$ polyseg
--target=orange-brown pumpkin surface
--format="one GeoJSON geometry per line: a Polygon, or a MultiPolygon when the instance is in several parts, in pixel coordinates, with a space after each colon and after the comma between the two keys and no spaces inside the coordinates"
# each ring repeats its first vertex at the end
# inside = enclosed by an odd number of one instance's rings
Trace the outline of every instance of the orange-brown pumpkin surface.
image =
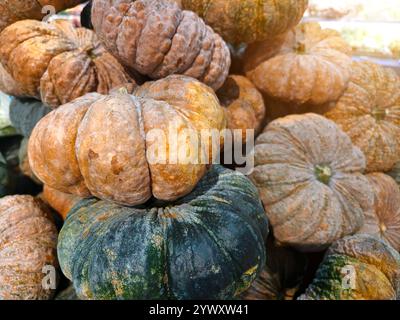
{"type": "Polygon", "coordinates": [[[42,194],[41,199],[45,202],[52,208],[61,215],[61,217],[65,220],[69,212],[76,203],[83,199],[78,196],[61,192],[46,185],[44,185],[42,194]]]}
{"type": "Polygon", "coordinates": [[[400,79],[394,71],[369,62],[353,62],[351,81],[345,93],[339,100],[334,108],[325,115],[336,122],[350,137],[355,145],[359,147],[365,155],[367,160],[367,171],[370,172],[391,170],[395,163],[400,160],[400,79]]]}
{"type": "Polygon", "coordinates": [[[259,190],[267,215],[270,220],[276,239],[284,245],[290,245],[304,251],[316,251],[324,249],[336,240],[346,235],[353,234],[361,228],[364,222],[364,211],[373,209],[373,192],[368,180],[363,174],[365,167],[365,158],[361,151],[353,145],[349,137],[333,122],[321,116],[312,113],[304,115],[293,115],[278,119],[270,123],[256,140],[255,155],[255,168],[252,174],[251,178],[259,190]]]}
{"type": "MultiPolygon", "coordinates": [[[[40,99],[46,104],[52,107],[56,107],[83,95],[89,92],[107,93],[113,87],[132,81],[118,61],[101,45],[93,31],[82,28],[75,28],[68,21],[57,21],[53,23],[46,23],[33,20],[23,20],[9,26],[0,33],[0,43],[5,44],[0,47],[0,61],[5,69],[18,85],[21,95],[40,99]]],[[[12,91],[7,93],[16,93],[12,91]]]]}
{"type": "Polygon", "coordinates": [[[174,200],[190,192],[205,173],[207,165],[204,160],[209,151],[207,141],[199,145],[201,130],[223,130],[226,126],[224,111],[212,89],[192,78],[178,75],[173,75],[155,82],[149,82],[137,89],[133,95],[121,92],[115,92],[105,96],[96,93],[88,94],[51,112],[37,124],[30,137],[28,150],[29,160],[33,171],[40,180],[51,187],[60,191],[86,197],[91,194],[102,199],[110,200],[127,205],[134,205],[146,202],[151,196],[163,200],[174,200]],[[188,138],[184,133],[194,134],[197,141],[188,138]]]}

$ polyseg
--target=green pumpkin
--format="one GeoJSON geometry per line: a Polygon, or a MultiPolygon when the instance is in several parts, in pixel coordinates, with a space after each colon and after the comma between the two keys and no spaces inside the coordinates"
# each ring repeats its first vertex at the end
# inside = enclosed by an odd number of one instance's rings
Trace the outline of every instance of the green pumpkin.
{"type": "Polygon", "coordinates": [[[400,255],[387,243],[373,236],[364,234],[359,234],[341,239],[335,242],[328,250],[323,261],[318,269],[314,280],[306,290],[305,294],[299,297],[300,300],[395,300],[400,298],[400,255]]]}
{"type": "Polygon", "coordinates": [[[255,187],[243,174],[218,166],[213,166],[197,186],[193,192],[171,204],[149,203],[140,207],[123,207],[109,202],[92,199],[81,200],[70,212],[60,233],[58,248],[58,256],[63,273],[72,281],[79,297],[85,299],[222,299],[233,298],[248,288],[261,271],[265,263],[265,241],[268,234],[268,222],[255,187]]]}

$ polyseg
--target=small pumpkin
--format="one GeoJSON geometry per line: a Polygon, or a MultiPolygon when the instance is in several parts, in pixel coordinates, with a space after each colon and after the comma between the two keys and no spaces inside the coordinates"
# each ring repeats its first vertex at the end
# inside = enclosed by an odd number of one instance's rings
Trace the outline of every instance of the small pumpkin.
{"type": "MultiPolygon", "coordinates": [[[[249,78],[263,94],[280,100],[297,104],[313,104],[318,105],[337,100],[343,93],[347,87],[350,78],[351,68],[350,47],[340,36],[338,32],[330,29],[322,29],[318,23],[304,23],[295,28],[293,32],[289,32],[285,41],[278,52],[270,59],[268,50],[266,59],[256,67],[246,73],[249,78]]],[[[256,51],[264,55],[264,50],[256,51]]],[[[259,59],[256,53],[254,59],[259,59]]]]}
{"type": "Polygon", "coordinates": [[[41,199],[57,212],[65,220],[69,212],[76,203],[83,199],[75,195],[63,193],[46,185],[44,185],[42,194],[41,199]]]}
{"type": "Polygon", "coordinates": [[[0,259],[1,263],[0,268],[0,299],[5,300],[49,299],[54,293],[52,289],[48,289],[41,284],[46,275],[42,269],[47,266],[54,268],[54,272],[58,266],[56,253],[57,239],[57,231],[55,226],[51,219],[45,211],[39,201],[28,195],[21,195],[17,196],[7,196],[0,199],[0,259]]]}
{"type": "Polygon", "coordinates": [[[373,209],[373,192],[368,180],[363,174],[365,167],[365,158],[361,151],[353,145],[349,137],[333,122],[319,115],[312,114],[293,115],[278,119],[270,123],[256,140],[255,153],[255,168],[250,177],[258,188],[268,217],[273,228],[275,238],[284,245],[289,245],[304,251],[320,251],[326,248],[336,240],[360,230],[364,222],[364,211],[373,209]]]}
{"type": "Polygon", "coordinates": [[[110,52],[123,64],[130,70],[134,70],[153,79],[160,79],[172,74],[182,74],[198,79],[216,90],[222,86],[228,74],[231,61],[229,50],[222,38],[209,27],[193,12],[183,10],[173,1],[143,0],[131,1],[105,0],[97,0],[92,3],[92,22],[95,32],[110,52]]]}
{"type": "Polygon", "coordinates": [[[399,299],[400,286],[400,256],[392,247],[385,242],[370,235],[362,234],[346,237],[335,242],[328,250],[324,259],[317,272],[314,280],[303,295],[298,298],[301,300],[395,300],[399,299]]]}
{"type": "Polygon", "coordinates": [[[359,147],[365,155],[367,160],[367,172],[382,172],[391,170],[394,165],[400,160],[400,81],[399,77],[394,70],[382,67],[376,64],[369,62],[354,62],[352,68],[352,74],[351,81],[346,91],[339,100],[334,108],[325,115],[336,122],[350,137],[355,145],[359,147]]]}
{"type": "Polygon", "coordinates": [[[39,99],[53,108],[70,101],[87,93],[95,91],[105,94],[114,87],[128,82],[133,81],[114,57],[103,48],[93,31],[82,28],[74,28],[70,22],[59,20],[51,23],[47,23],[31,20],[24,20],[15,23],[3,30],[0,34],[0,42],[9,44],[0,48],[0,62],[17,84],[23,95],[39,99]]]}
{"type": "Polygon", "coordinates": [[[140,207],[122,207],[110,202],[93,199],[82,200],[70,212],[60,233],[58,247],[58,254],[62,270],[66,277],[73,282],[78,297],[82,299],[226,299],[235,297],[247,289],[259,274],[265,263],[265,242],[268,232],[268,223],[256,187],[242,174],[216,165],[211,168],[192,193],[173,203],[149,203],[140,207]]]}
{"type": "Polygon", "coordinates": [[[37,124],[30,137],[28,154],[32,170],[42,182],[57,190],[85,197],[90,195],[127,205],[135,205],[145,203],[152,195],[160,200],[174,200],[189,193],[205,173],[207,165],[206,160],[209,145],[205,143],[199,144],[201,130],[216,130],[220,131],[226,127],[224,111],[212,89],[192,78],[179,75],[173,75],[164,79],[147,83],[135,91],[133,95],[117,91],[107,96],[94,93],[86,95],[51,112],[37,124]],[[179,138],[174,141],[174,129],[180,133],[186,131],[197,136],[199,140],[195,141],[179,134],[179,138]],[[189,159],[185,156],[190,150],[189,159]]]}
{"type": "Polygon", "coordinates": [[[183,9],[195,11],[209,25],[217,32],[222,35],[226,41],[237,44],[271,39],[278,34],[284,33],[299,23],[308,5],[308,0],[282,0],[278,1],[270,0],[232,0],[228,1],[224,0],[181,0],[183,9]]]}

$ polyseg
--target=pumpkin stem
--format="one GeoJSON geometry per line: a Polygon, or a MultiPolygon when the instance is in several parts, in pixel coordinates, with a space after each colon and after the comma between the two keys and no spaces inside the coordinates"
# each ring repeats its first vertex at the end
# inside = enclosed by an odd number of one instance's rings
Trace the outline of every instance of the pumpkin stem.
{"type": "Polygon", "coordinates": [[[306,44],[304,42],[300,41],[301,42],[297,42],[297,44],[295,46],[295,50],[297,54],[302,54],[306,53],[306,44]]]}
{"type": "Polygon", "coordinates": [[[328,185],[332,176],[332,170],[329,166],[325,165],[316,165],[315,168],[315,174],[318,180],[319,181],[327,185],[328,185]]]}
{"type": "Polygon", "coordinates": [[[123,94],[128,94],[128,91],[126,87],[122,87],[118,89],[118,93],[123,94]]]}
{"type": "Polygon", "coordinates": [[[378,121],[384,120],[388,114],[388,110],[386,109],[382,109],[377,107],[372,110],[372,116],[378,121]]]}

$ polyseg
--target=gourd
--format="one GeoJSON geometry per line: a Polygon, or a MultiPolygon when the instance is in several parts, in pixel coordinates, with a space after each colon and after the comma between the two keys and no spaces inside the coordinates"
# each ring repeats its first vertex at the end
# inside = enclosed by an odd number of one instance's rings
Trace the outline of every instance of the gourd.
{"type": "Polygon", "coordinates": [[[207,166],[219,150],[205,141],[199,145],[201,131],[222,130],[226,127],[224,110],[220,105],[212,89],[192,78],[179,75],[173,75],[164,79],[147,83],[135,91],[133,96],[117,90],[106,97],[96,93],[88,94],[51,112],[37,124],[30,137],[28,150],[29,160],[33,171],[41,181],[54,189],[84,197],[91,195],[126,205],[135,205],[145,203],[151,196],[163,200],[174,200],[189,193],[206,172],[207,166]],[[197,140],[187,138],[188,135],[197,140]]]}
{"type": "Polygon", "coordinates": [[[5,92],[9,94],[9,95],[20,96],[24,96],[24,92],[21,89],[18,84],[4,68],[0,62],[0,92],[5,92]]]}
{"type": "Polygon", "coordinates": [[[54,189],[44,184],[43,191],[41,197],[45,203],[46,203],[58,213],[65,220],[69,212],[73,207],[73,206],[79,202],[82,198],[71,194],[67,194],[54,189]]]}
{"type": "Polygon", "coordinates": [[[182,74],[198,79],[216,90],[222,86],[228,74],[231,61],[229,50],[222,38],[209,27],[193,12],[183,10],[173,1],[145,0],[108,1],[104,0],[93,1],[91,19],[95,31],[106,47],[120,62],[130,70],[136,71],[153,79],[160,79],[172,74],[182,74]]]}
{"type": "Polygon", "coordinates": [[[70,101],[87,93],[95,91],[102,93],[106,93],[114,87],[128,82],[133,81],[114,57],[103,48],[93,31],[82,28],[74,28],[70,22],[59,20],[52,23],[47,23],[31,20],[23,20],[9,26],[0,33],[0,42],[9,44],[0,48],[0,62],[8,73],[14,79],[22,93],[22,95],[42,100],[45,104],[53,108],[70,101]]]}
{"type": "Polygon", "coordinates": [[[328,250],[324,259],[317,272],[314,280],[307,289],[304,295],[300,296],[299,300],[395,300],[399,298],[400,255],[392,247],[385,242],[370,235],[362,234],[357,235],[346,237],[335,242],[328,250]]]}
{"type": "Polygon", "coordinates": [[[255,153],[255,168],[250,177],[259,190],[267,215],[271,223],[275,238],[284,245],[292,246],[303,251],[321,251],[337,240],[347,235],[353,234],[361,228],[364,222],[364,211],[373,209],[373,192],[368,180],[363,174],[365,167],[365,158],[361,151],[353,145],[349,137],[333,122],[319,115],[311,114],[303,115],[293,115],[278,119],[270,123],[256,140],[255,153]]]}
{"type": "Polygon", "coordinates": [[[256,50],[253,58],[261,62],[253,69],[246,72],[247,76],[262,93],[273,98],[299,105],[306,104],[320,105],[337,100],[344,92],[349,82],[351,71],[351,59],[348,55],[352,49],[340,36],[338,32],[330,29],[322,29],[318,23],[304,23],[295,28],[293,32],[289,32],[279,51],[270,58],[271,50],[256,50]],[[266,55],[265,60],[257,54],[266,55]]]}
{"type": "Polygon", "coordinates": [[[227,41],[236,44],[243,43],[250,43],[256,41],[268,40],[274,37],[278,34],[284,33],[299,23],[308,5],[308,0],[282,0],[278,1],[268,0],[263,0],[259,1],[253,0],[181,0],[184,9],[191,10],[197,13],[209,25],[227,41]]]}
{"type": "Polygon", "coordinates": [[[359,147],[365,155],[367,160],[367,172],[381,172],[390,171],[400,158],[400,117],[399,113],[400,101],[400,80],[395,71],[388,68],[384,68],[371,62],[354,62],[352,66],[352,74],[351,81],[346,91],[339,100],[334,108],[325,115],[336,122],[350,137],[355,145],[359,147]]]}
{"type": "Polygon", "coordinates": [[[246,290],[261,271],[265,263],[265,242],[268,232],[268,222],[255,187],[243,174],[215,165],[208,172],[196,187],[192,193],[173,203],[150,202],[140,207],[122,207],[110,202],[93,199],[86,199],[77,204],[70,212],[60,233],[58,245],[58,254],[60,265],[65,276],[73,282],[78,297],[82,299],[231,299],[246,290]]]}
{"type": "Polygon", "coordinates": [[[54,293],[52,289],[47,289],[42,282],[47,273],[43,273],[44,267],[55,272],[58,266],[56,253],[57,239],[57,231],[51,219],[45,211],[39,201],[28,195],[20,195],[16,196],[7,196],[0,199],[0,261],[2,262],[0,268],[0,299],[10,300],[45,299],[49,299],[54,293]]]}

